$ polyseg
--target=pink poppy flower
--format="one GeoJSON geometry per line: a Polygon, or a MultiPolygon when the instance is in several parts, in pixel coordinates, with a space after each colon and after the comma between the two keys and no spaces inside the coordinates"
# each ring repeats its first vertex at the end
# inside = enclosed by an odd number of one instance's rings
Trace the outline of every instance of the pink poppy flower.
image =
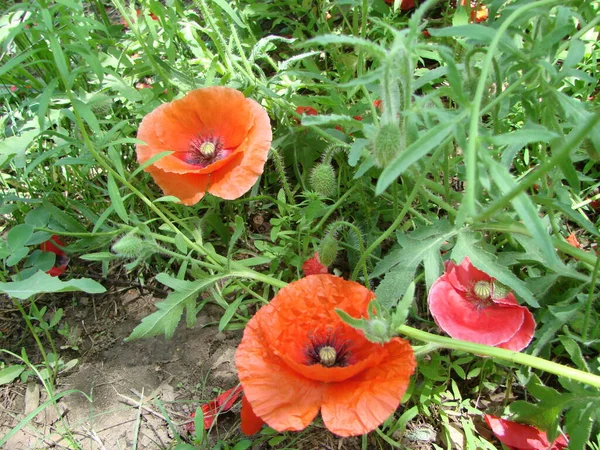
{"type": "Polygon", "coordinates": [[[496,437],[504,444],[512,450],[561,450],[567,447],[568,443],[564,436],[560,436],[552,443],[549,442],[546,432],[540,430],[532,426],[521,424],[486,414],[484,419],[496,437]]]}
{"type": "Polygon", "coordinates": [[[534,318],[528,309],[518,304],[513,294],[498,286],[490,276],[474,267],[466,257],[459,266],[450,261],[446,261],[446,271],[431,287],[428,297],[428,302],[431,313],[438,326],[453,338],[518,351],[524,349],[532,339],[535,328],[534,318]]]}
{"type": "Polygon", "coordinates": [[[323,265],[320,260],[318,252],[315,252],[313,257],[309,258],[303,263],[302,268],[306,276],[317,274],[327,274],[328,270],[327,266],[323,265]]]}

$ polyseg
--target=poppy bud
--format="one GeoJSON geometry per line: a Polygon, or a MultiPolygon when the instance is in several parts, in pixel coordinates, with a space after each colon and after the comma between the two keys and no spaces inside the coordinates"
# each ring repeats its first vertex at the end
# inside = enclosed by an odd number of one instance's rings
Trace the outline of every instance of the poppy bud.
{"type": "Polygon", "coordinates": [[[378,167],[385,167],[393,161],[403,149],[402,140],[402,134],[398,126],[391,123],[389,123],[382,126],[379,130],[375,139],[374,146],[374,153],[375,161],[378,167]]]}
{"type": "Polygon", "coordinates": [[[317,193],[325,197],[334,197],[337,193],[337,187],[335,170],[330,164],[324,163],[319,163],[312,171],[310,177],[310,184],[312,189],[317,193]]]}
{"type": "Polygon", "coordinates": [[[369,319],[367,326],[365,330],[365,337],[370,341],[376,343],[385,343],[390,340],[389,325],[386,321],[377,318],[369,319]]]}
{"type": "Polygon", "coordinates": [[[149,247],[148,242],[133,234],[127,234],[121,238],[112,246],[112,250],[117,256],[129,259],[133,259],[141,257],[147,254],[149,247]]]}
{"type": "Polygon", "coordinates": [[[334,262],[337,257],[338,251],[338,242],[336,238],[330,233],[325,236],[321,242],[319,250],[320,259],[322,263],[326,266],[330,266],[334,262]]]}
{"type": "Polygon", "coordinates": [[[511,291],[507,286],[495,280],[492,285],[493,287],[492,299],[501,299],[506,297],[511,291]]]}

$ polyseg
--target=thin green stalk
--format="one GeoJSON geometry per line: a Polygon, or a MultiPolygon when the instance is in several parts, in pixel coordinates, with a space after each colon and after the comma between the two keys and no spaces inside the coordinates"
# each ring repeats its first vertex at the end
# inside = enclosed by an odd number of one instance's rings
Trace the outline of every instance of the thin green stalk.
{"type": "Polygon", "coordinates": [[[279,179],[283,187],[289,204],[294,206],[295,200],[288,181],[286,176],[284,164],[283,159],[279,152],[275,148],[271,148],[270,154],[271,154],[274,164],[279,176],[279,179]]]}
{"type": "Polygon", "coordinates": [[[330,216],[350,195],[359,185],[361,183],[355,183],[332,205],[324,215],[316,226],[311,230],[310,234],[314,235],[324,224],[330,216]]]}
{"type": "Polygon", "coordinates": [[[592,275],[591,283],[590,284],[588,298],[586,307],[585,316],[583,327],[582,340],[585,342],[588,338],[592,305],[594,298],[595,289],[599,273],[600,267],[600,258],[597,258],[592,275]]]}
{"type": "Polygon", "coordinates": [[[527,354],[450,338],[436,335],[404,325],[398,328],[398,333],[414,339],[430,343],[435,343],[444,348],[463,351],[477,355],[486,356],[530,367],[593,386],[600,388],[600,376],[560,364],[527,354]]]}
{"type": "Polygon", "coordinates": [[[485,60],[482,65],[480,77],[471,108],[471,115],[469,125],[469,137],[465,151],[466,179],[466,190],[463,204],[465,209],[466,216],[471,217],[475,215],[476,192],[478,188],[477,165],[477,149],[479,133],[479,124],[481,113],[481,106],[485,87],[489,72],[493,63],[494,54],[502,38],[507,30],[512,24],[516,20],[526,11],[543,6],[559,3],[559,0],[540,0],[522,6],[516,9],[513,13],[509,15],[496,32],[488,48],[485,60]]]}
{"type": "MultiPolygon", "coordinates": [[[[52,384],[56,377],[55,371],[58,366],[59,365],[55,365],[55,369],[51,370],[51,366],[49,362],[47,354],[41,341],[34,328],[28,315],[20,302],[16,298],[12,298],[13,302],[15,306],[19,311],[24,319],[29,330],[37,344],[43,359],[46,367],[51,374],[52,372],[52,377],[51,381],[47,386],[45,382],[44,385],[49,394],[49,398],[53,396],[52,384]]],[[[54,356],[57,356],[56,352],[54,356]]]]}
{"type": "MultiPolygon", "coordinates": [[[[352,229],[357,237],[359,248],[359,253],[363,255],[364,249],[364,243],[360,229],[355,225],[351,223],[346,221],[341,220],[335,222],[331,228],[329,233],[334,233],[336,228],[344,226],[352,229]]],[[[364,277],[364,283],[367,288],[369,288],[368,274],[368,270],[366,260],[364,260],[362,266],[364,277]]],[[[356,278],[350,278],[354,281],[356,278]]]]}
{"type": "Polygon", "coordinates": [[[555,151],[551,157],[523,178],[520,183],[504,195],[495,201],[482,212],[471,220],[474,222],[481,222],[491,217],[497,212],[507,207],[514,198],[531,187],[543,176],[555,168],[563,159],[568,157],[569,153],[580,144],[583,140],[600,121],[600,111],[595,112],[589,119],[578,127],[571,131],[567,138],[559,149],[555,151]]]}

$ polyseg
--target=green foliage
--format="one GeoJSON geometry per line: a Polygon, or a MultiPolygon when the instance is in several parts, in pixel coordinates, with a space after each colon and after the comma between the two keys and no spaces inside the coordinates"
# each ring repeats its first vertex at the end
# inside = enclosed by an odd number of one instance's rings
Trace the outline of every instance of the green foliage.
{"type": "MultiPolygon", "coordinates": [[[[127,282],[163,283],[170,292],[128,337],[172,336],[183,316],[190,327],[207,302],[219,306],[218,330],[240,329],[277,288],[301,276],[302,263],[317,251],[330,272],[369,285],[378,297],[369,319],[344,317],[379,343],[391,338],[401,324],[436,330],[426,308],[427,293],[450,259],[458,263],[465,257],[494,279],[494,293],[506,288],[531,309],[538,323],[534,340],[525,352],[598,374],[600,345],[597,260],[600,139],[597,82],[600,78],[598,36],[599,1],[488,1],[489,19],[471,24],[470,8],[435,0],[417,2],[416,10],[391,9],[384,1],[338,0],[325,2],[245,0],[126,4],[115,0],[111,6],[63,1],[14,4],[0,15],[0,179],[2,224],[0,290],[27,307],[42,293],[78,292],[103,293],[104,288],[84,274],[127,274],[127,282]],[[152,110],[197,88],[214,85],[235,87],[267,109],[273,126],[272,157],[249,195],[227,202],[207,195],[194,207],[185,207],[157,188],[144,169],[178,149],[166,149],[140,166],[135,155],[139,122],[152,110]],[[46,274],[57,262],[57,256],[38,247],[56,233],[65,241],[71,262],[61,279],[46,274]],[[313,105],[319,115],[296,115],[298,105],[313,105]],[[583,246],[578,249],[564,240],[575,236],[583,246]]],[[[477,400],[510,390],[514,367],[456,352],[433,352],[422,356],[406,407],[388,420],[375,438],[382,448],[396,444],[419,420],[435,425],[449,444],[459,422],[467,448],[494,448],[479,435],[472,418],[486,411],[477,400]]],[[[570,435],[572,448],[584,448],[597,429],[598,396],[586,386],[519,370],[517,397],[506,411],[547,430],[553,438],[560,428],[570,435]]],[[[64,326],[64,317],[30,306],[26,314],[35,335],[43,336],[64,326]]],[[[271,429],[254,438],[260,445],[302,447],[296,435],[274,435],[271,429]]],[[[0,380],[7,383],[26,372],[24,366],[11,363],[0,371],[0,380]]],[[[248,449],[252,440],[218,441],[214,448],[248,449]]],[[[498,416],[507,404],[499,402],[498,416]]]]}

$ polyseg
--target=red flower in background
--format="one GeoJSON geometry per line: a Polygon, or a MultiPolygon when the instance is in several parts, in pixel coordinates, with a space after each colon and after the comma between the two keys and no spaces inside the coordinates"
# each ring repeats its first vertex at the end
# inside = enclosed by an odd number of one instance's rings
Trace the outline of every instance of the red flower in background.
{"type": "Polygon", "coordinates": [[[315,252],[313,257],[309,258],[303,263],[302,268],[306,276],[317,274],[327,274],[328,270],[327,266],[323,265],[320,260],[318,252],[315,252]]]}
{"type": "MultiPolygon", "coordinates": [[[[403,10],[407,10],[414,7],[415,6],[414,1],[415,0],[401,0],[400,5],[400,9],[403,10]]],[[[385,2],[391,5],[394,3],[394,0],[385,0],[385,2]]]]}
{"type": "Polygon", "coordinates": [[[513,294],[503,288],[495,287],[494,279],[471,264],[469,258],[465,258],[459,266],[450,261],[446,261],[446,271],[431,287],[428,297],[428,302],[432,316],[439,327],[453,338],[518,351],[526,347],[532,339],[535,328],[534,318],[528,309],[518,304],[513,294]]]}
{"type": "Polygon", "coordinates": [[[295,111],[297,114],[302,115],[318,115],[318,113],[316,109],[310,106],[298,106],[295,111]]]}
{"type": "Polygon", "coordinates": [[[374,297],[373,293],[360,284],[330,275],[312,275],[291,283],[279,291],[269,304],[262,307],[246,325],[243,338],[236,352],[236,364],[247,402],[243,406],[242,430],[256,430],[262,420],[277,431],[301,430],[308,426],[320,411],[325,425],[332,432],[341,436],[352,436],[366,433],[378,426],[397,409],[415,367],[414,353],[408,342],[397,337],[384,344],[376,344],[367,340],[361,332],[343,322],[334,309],[339,308],[354,317],[366,316],[369,303],[374,297]]]}
{"type": "Polygon", "coordinates": [[[55,243],[61,247],[65,246],[64,244],[57,235],[52,235],[49,240],[40,244],[40,250],[43,252],[50,252],[56,254],[55,264],[47,273],[52,276],[59,276],[64,272],[69,261],[69,259],[63,250],[55,245],[55,243]]]}
{"type": "MultiPolygon", "coordinates": [[[[125,18],[121,18],[120,22],[118,23],[124,26],[124,28],[129,28],[129,26],[125,18]]],[[[157,21],[160,19],[153,13],[149,13],[149,16],[152,20],[157,21]]],[[[138,17],[138,18],[142,15],[142,11],[140,9],[136,9],[136,17],[138,17]]]]}
{"type": "MultiPolygon", "coordinates": [[[[479,23],[484,21],[488,19],[488,7],[482,4],[478,4],[478,2],[471,2],[471,22],[479,23]]],[[[460,5],[465,6],[466,4],[466,0],[462,0],[460,5]]]]}
{"type": "Polygon", "coordinates": [[[377,99],[373,101],[373,106],[374,104],[375,108],[381,108],[382,104],[382,100],[378,99],[377,99]]]}
{"type": "MultiPolygon", "coordinates": [[[[201,405],[204,421],[204,429],[209,429],[213,424],[218,414],[229,411],[238,399],[242,393],[242,388],[239,384],[237,387],[229,389],[218,396],[214,399],[205,404],[201,405]]],[[[193,421],[185,425],[185,429],[190,433],[195,431],[195,426],[193,421]]],[[[192,413],[190,417],[195,417],[195,413],[192,413]]]]}
{"type": "Polygon", "coordinates": [[[560,436],[552,443],[550,443],[545,432],[538,429],[532,426],[521,424],[486,414],[484,419],[498,439],[512,450],[561,450],[567,447],[568,443],[564,436],[560,436]]]}

